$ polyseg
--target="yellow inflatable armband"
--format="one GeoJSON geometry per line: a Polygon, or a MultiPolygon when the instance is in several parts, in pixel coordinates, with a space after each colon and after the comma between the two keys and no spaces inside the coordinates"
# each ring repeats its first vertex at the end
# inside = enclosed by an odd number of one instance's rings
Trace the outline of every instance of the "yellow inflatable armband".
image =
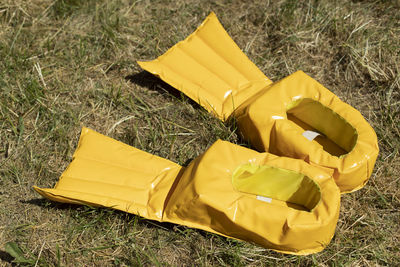
{"type": "Polygon", "coordinates": [[[261,153],[220,140],[216,142],[205,152],[194,160],[185,169],[177,164],[127,145],[88,129],[84,128],[71,163],[64,172],[53,190],[34,187],[36,191],[46,198],[60,202],[108,207],[139,215],[152,220],[174,223],[201,229],[229,237],[254,242],[269,249],[292,254],[307,254],[321,251],[330,241],[333,236],[338,218],[340,202],[340,192],[330,175],[300,160],[276,156],[268,153],[261,153]]]}
{"type": "Polygon", "coordinates": [[[168,50],[165,54],[155,60],[147,62],[138,62],[142,68],[157,76],[188,96],[224,121],[232,116],[236,118],[241,132],[259,151],[267,151],[280,155],[304,160],[312,165],[331,169],[336,183],[342,192],[349,192],[359,189],[365,184],[372,172],[378,153],[377,137],[374,131],[358,111],[342,101],[335,95],[316,81],[301,71],[296,72],[280,81],[274,83],[265,76],[246,56],[228,35],[212,12],[194,33],[168,50]]]}

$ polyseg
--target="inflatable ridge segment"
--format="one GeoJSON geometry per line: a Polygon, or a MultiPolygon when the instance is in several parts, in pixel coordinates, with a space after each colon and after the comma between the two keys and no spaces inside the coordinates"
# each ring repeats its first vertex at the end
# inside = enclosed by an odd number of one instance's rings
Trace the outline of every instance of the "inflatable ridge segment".
{"type": "Polygon", "coordinates": [[[140,150],[83,127],[79,142],[72,161],[63,173],[54,188],[33,188],[39,193],[50,200],[67,203],[107,207],[138,215],[148,219],[179,224],[200,229],[233,238],[253,242],[264,247],[285,253],[301,255],[319,252],[328,245],[334,234],[338,218],[340,205],[340,193],[330,174],[299,160],[276,156],[268,153],[260,153],[250,149],[219,140],[185,168],[175,163],[140,150]]]}
{"type": "Polygon", "coordinates": [[[171,48],[164,54],[152,61],[138,63],[143,69],[159,77],[195,101],[222,120],[232,117],[237,120],[239,130],[244,138],[250,141],[257,150],[270,152],[278,155],[301,159],[326,171],[330,171],[342,193],[355,191],[363,187],[371,175],[379,151],[376,133],[359,112],[344,102],[322,85],[301,71],[296,72],[277,82],[272,82],[251,62],[230,37],[218,20],[215,14],[211,13],[191,35],[171,48]]]}

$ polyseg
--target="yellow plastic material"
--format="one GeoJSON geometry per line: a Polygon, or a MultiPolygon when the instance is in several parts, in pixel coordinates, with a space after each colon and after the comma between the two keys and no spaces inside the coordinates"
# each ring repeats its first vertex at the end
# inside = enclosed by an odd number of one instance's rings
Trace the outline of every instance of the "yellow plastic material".
{"type": "Polygon", "coordinates": [[[224,121],[233,116],[237,119],[240,132],[260,151],[267,151],[280,155],[300,159],[326,170],[330,169],[338,186],[342,192],[352,192],[364,186],[371,174],[379,151],[375,132],[358,111],[342,101],[335,95],[316,81],[301,71],[296,72],[280,81],[272,83],[246,56],[238,47],[222,27],[214,13],[211,13],[194,33],[168,50],[165,54],[152,61],[138,63],[142,68],[159,77],[191,98],[224,121]],[[318,135],[315,139],[307,138],[309,132],[318,135]]]}
{"type": "Polygon", "coordinates": [[[201,229],[229,237],[254,242],[269,249],[292,254],[308,254],[320,251],[329,243],[334,233],[338,217],[340,202],[340,192],[330,175],[300,160],[276,156],[268,153],[261,153],[220,140],[216,142],[204,153],[191,162],[186,168],[167,160],[137,149],[88,129],[84,127],[72,162],[62,175],[54,189],[33,188],[43,196],[54,201],[78,204],[87,204],[112,208],[131,213],[162,222],[169,222],[201,229]]]}

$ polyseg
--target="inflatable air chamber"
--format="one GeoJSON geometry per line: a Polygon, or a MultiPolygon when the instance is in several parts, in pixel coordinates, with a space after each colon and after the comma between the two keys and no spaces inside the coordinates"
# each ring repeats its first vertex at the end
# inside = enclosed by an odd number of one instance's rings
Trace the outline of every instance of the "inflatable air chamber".
{"type": "Polygon", "coordinates": [[[251,62],[229,36],[212,12],[196,31],[184,40],[178,43],[157,59],[149,62],[137,62],[142,68],[157,76],[177,89],[223,120],[232,117],[236,118],[242,135],[252,143],[254,147],[260,151],[268,151],[275,154],[304,160],[312,165],[331,170],[336,183],[342,192],[349,192],[359,189],[365,184],[372,172],[378,153],[377,137],[374,131],[358,111],[342,101],[334,94],[303,72],[299,71],[277,82],[272,82],[251,62]]]}
{"type": "Polygon", "coordinates": [[[71,162],[53,189],[34,188],[43,196],[54,201],[107,207],[139,215],[152,220],[174,223],[201,229],[226,236],[254,242],[267,248],[290,254],[307,254],[321,251],[330,241],[333,236],[338,218],[340,202],[340,192],[330,174],[301,160],[280,157],[267,153],[261,153],[220,140],[216,142],[205,152],[194,160],[185,168],[168,160],[155,156],[102,135],[84,127],[78,145],[71,162]]]}

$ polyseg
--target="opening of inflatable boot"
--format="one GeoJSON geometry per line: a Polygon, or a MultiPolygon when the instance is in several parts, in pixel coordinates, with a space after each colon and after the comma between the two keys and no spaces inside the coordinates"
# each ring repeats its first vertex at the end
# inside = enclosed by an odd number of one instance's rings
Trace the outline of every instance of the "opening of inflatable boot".
{"type": "Polygon", "coordinates": [[[281,252],[293,254],[306,254],[318,252],[325,248],[333,236],[338,218],[340,202],[340,192],[330,175],[319,168],[312,166],[301,160],[280,157],[267,153],[262,153],[223,141],[217,141],[203,154],[190,163],[182,175],[166,206],[164,220],[172,222],[181,221],[181,224],[235,238],[254,242],[262,246],[281,252]]]}
{"type": "Polygon", "coordinates": [[[54,188],[43,188],[33,187],[37,192],[50,200],[67,203],[107,207],[139,215],[152,220],[162,221],[163,212],[166,199],[175,181],[183,169],[180,165],[135,148],[86,128],[83,127],[77,149],[73,156],[73,160],[61,176],[54,188]]]}
{"type": "Polygon", "coordinates": [[[159,77],[186,95],[223,120],[233,117],[237,118],[239,128],[244,138],[249,140],[259,151],[269,151],[281,155],[305,160],[324,169],[330,168],[338,185],[342,192],[350,192],[361,188],[371,175],[378,152],[376,134],[358,111],[343,102],[331,92],[302,72],[297,72],[278,82],[272,83],[246,56],[228,35],[213,12],[211,13],[194,33],[168,50],[165,54],[152,61],[146,62],[138,62],[142,68],[159,77]],[[282,123],[276,123],[280,118],[291,123],[292,127],[283,127],[282,123]],[[281,132],[282,127],[290,132],[281,132]]]}
{"type": "Polygon", "coordinates": [[[240,166],[233,172],[232,179],[233,187],[238,191],[277,200],[286,202],[297,206],[301,209],[312,211],[319,202],[321,198],[321,193],[318,184],[308,177],[301,173],[296,172],[267,165],[261,165],[245,164],[240,166]]]}
{"type": "Polygon", "coordinates": [[[356,129],[338,114],[329,108],[310,98],[301,98],[294,101],[287,110],[287,118],[298,126],[302,128],[303,134],[310,141],[314,140],[322,146],[322,149],[332,155],[339,157],[348,153],[351,152],[357,142],[358,136],[356,129]],[[307,135],[307,133],[312,135],[307,135]]]}
{"type": "Polygon", "coordinates": [[[342,192],[350,192],[361,188],[371,175],[378,153],[377,138],[373,129],[357,110],[342,101],[335,95],[316,81],[301,71],[299,71],[269,86],[263,93],[243,104],[238,116],[238,125],[243,135],[251,141],[260,150],[266,150],[278,155],[302,159],[314,165],[333,170],[334,179],[342,192]]]}

